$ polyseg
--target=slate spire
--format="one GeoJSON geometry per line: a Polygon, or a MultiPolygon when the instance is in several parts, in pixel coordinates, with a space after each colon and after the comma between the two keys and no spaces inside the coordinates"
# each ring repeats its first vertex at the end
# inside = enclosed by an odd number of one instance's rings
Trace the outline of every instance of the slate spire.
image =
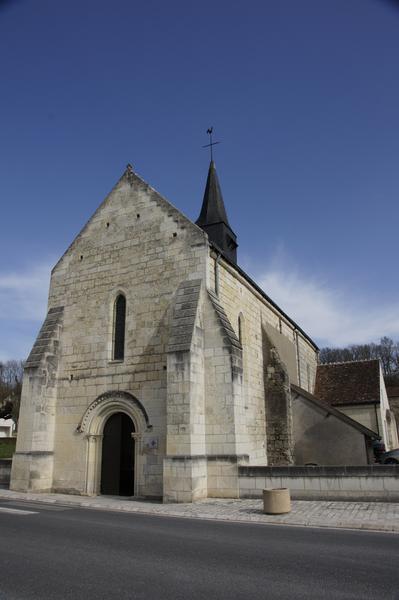
{"type": "Polygon", "coordinates": [[[237,247],[236,236],[229,224],[219,182],[214,161],[211,160],[208,173],[201,211],[196,224],[204,230],[208,234],[210,241],[215,243],[224,254],[233,262],[237,263],[237,247]]]}

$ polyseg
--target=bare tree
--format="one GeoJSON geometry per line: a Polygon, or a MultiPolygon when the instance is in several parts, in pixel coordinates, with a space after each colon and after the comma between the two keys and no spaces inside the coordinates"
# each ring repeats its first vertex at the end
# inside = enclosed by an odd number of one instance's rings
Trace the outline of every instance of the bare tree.
{"type": "Polygon", "coordinates": [[[0,418],[8,417],[12,416],[12,417],[16,423],[18,422],[22,383],[24,365],[24,361],[18,360],[10,360],[0,364],[0,418]]]}

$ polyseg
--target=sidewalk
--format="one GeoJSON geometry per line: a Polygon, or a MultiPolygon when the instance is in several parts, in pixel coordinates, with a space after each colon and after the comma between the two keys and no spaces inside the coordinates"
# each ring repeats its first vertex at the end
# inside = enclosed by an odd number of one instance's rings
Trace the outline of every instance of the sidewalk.
{"type": "Polygon", "coordinates": [[[345,528],[399,533],[399,503],[369,502],[298,501],[292,501],[292,511],[288,514],[275,516],[262,514],[262,500],[209,499],[190,504],[166,504],[134,499],[125,499],[103,496],[91,497],[60,494],[45,494],[23,493],[0,489],[0,501],[31,501],[67,506],[176,517],[267,524],[282,524],[300,526],[332,528],[345,528]]]}

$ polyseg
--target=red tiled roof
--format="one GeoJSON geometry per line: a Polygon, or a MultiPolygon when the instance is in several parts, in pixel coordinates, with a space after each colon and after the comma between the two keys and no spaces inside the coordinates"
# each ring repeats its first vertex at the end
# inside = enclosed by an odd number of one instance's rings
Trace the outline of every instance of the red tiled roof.
{"type": "Polygon", "coordinates": [[[314,395],[331,405],[340,405],[363,404],[379,402],[380,396],[380,373],[379,360],[367,360],[363,361],[356,361],[341,363],[331,363],[318,365],[317,370],[315,391],[314,395]]]}

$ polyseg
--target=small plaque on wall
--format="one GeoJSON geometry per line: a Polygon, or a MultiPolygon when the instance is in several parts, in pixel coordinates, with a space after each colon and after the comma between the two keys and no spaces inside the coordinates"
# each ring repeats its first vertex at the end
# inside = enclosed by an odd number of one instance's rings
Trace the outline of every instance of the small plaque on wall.
{"type": "Polygon", "coordinates": [[[158,437],[150,437],[145,440],[144,446],[147,451],[150,450],[154,450],[158,449],[158,437]]]}

